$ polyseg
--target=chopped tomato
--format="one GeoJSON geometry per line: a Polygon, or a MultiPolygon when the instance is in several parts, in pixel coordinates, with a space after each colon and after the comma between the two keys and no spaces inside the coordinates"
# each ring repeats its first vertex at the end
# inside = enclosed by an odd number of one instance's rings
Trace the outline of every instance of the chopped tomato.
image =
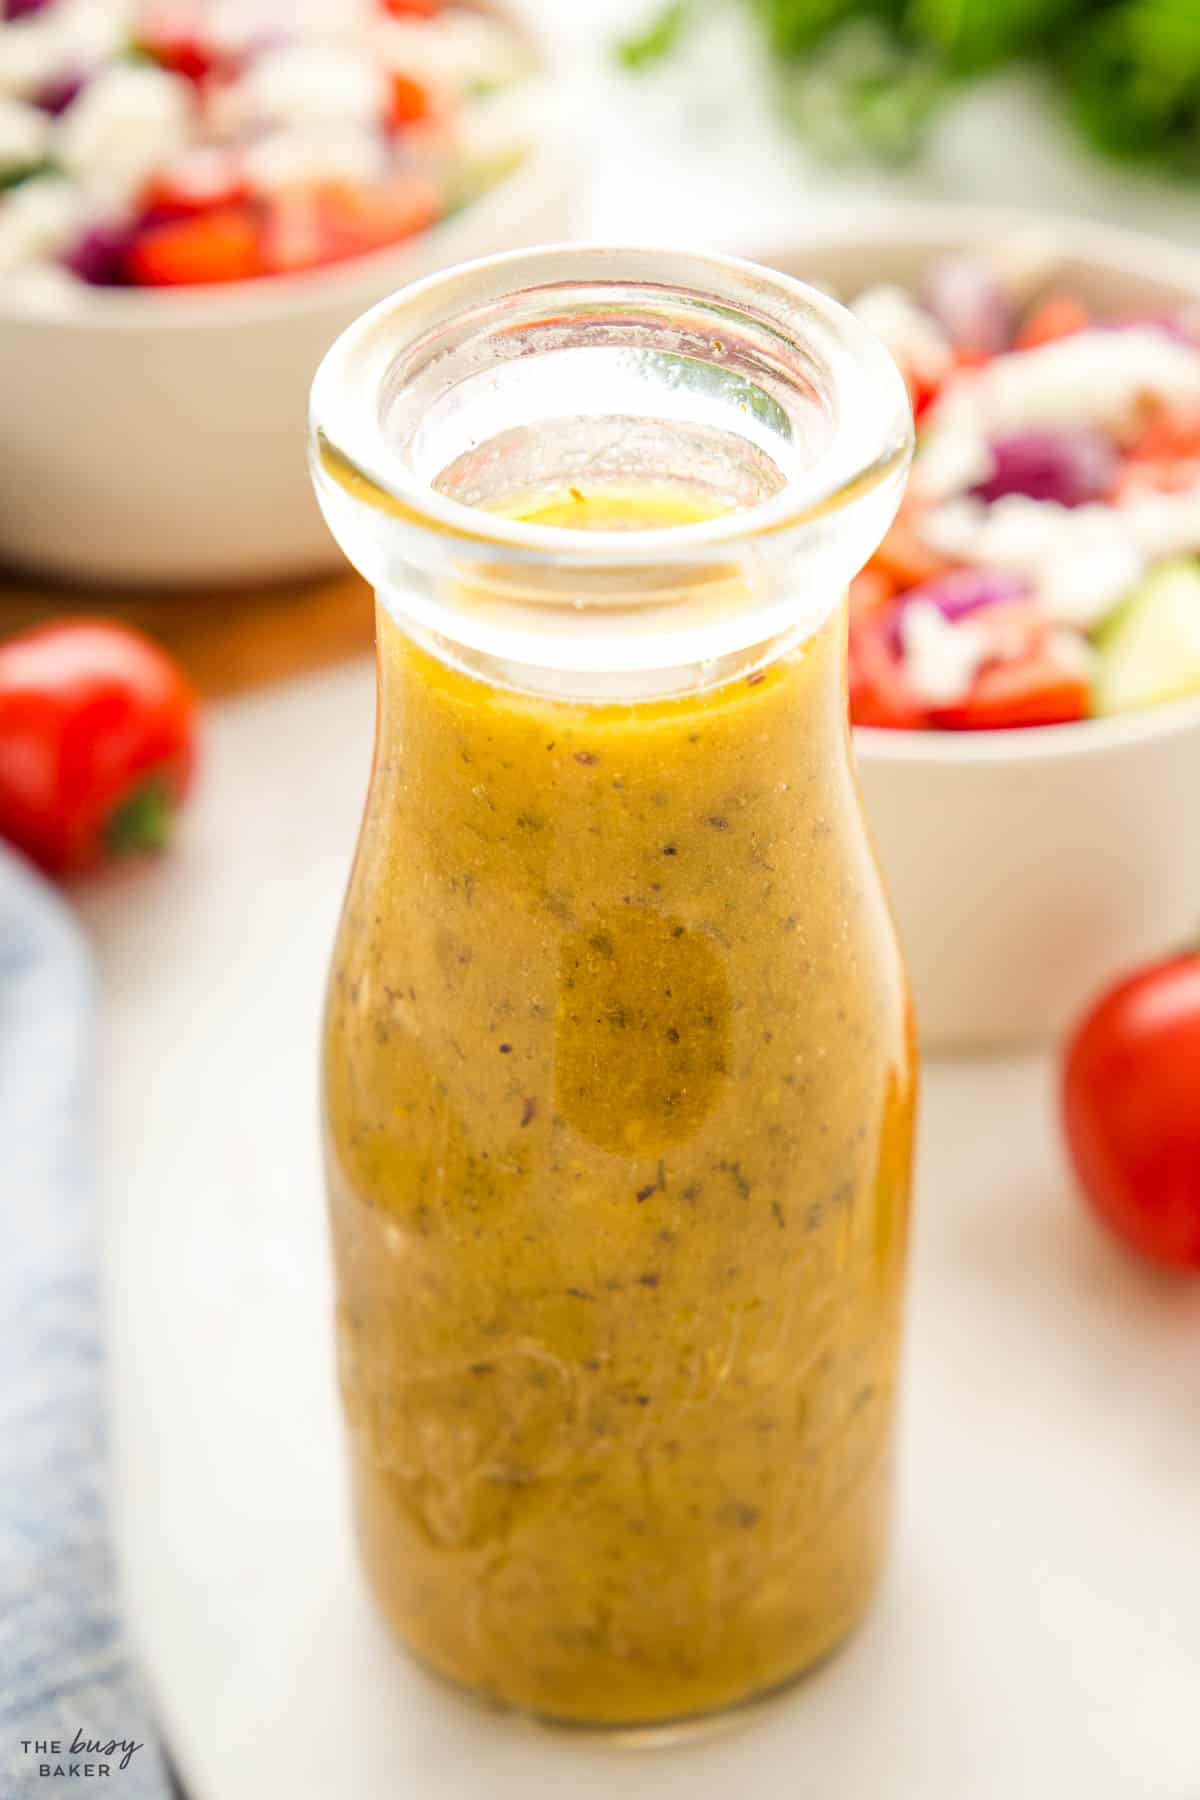
{"type": "Polygon", "coordinates": [[[967,697],[954,705],[930,710],[933,723],[945,730],[997,730],[1064,723],[1087,718],[1091,710],[1090,686],[1085,676],[1046,650],[1035,655],[1014,661],[993,663],[980,671],[967,697]]]}
{"type": "Polygon", "coordinates": [[[872,566],[892,578],[898,588],[905,588],[923,583],[946,570],[950,566],[946,559],[926,545],[919,534],[917,509],[910,504],[902,505],[894,522],[872,560],[872,566]]]}
{"type": "Polygon", "coordinates": [[[919,419],[937,397],[942,384],[941,379],[936,381],[922,380],[913,371],[905,369],[902,373],[907,388],[914,419],[919,419]]]}
{"type": "Polygon", "coordinates": [[[432,183],[410,173],[382,189],[359,189],[344,183],[297,187],[279,192],[267,203],[262,234],[263,267],[270,273],[289,273],[315,268],[401,241],[428,226],[441,213],[441,195],[432,183]]]}
{"type": "Polygon", "coordinates": [[[894,607],[886,606],[855,618],[851,624],[849,658],[849,694],[851,719],[854,724],[895,729],[917,729],[929,723],[926,709],[912,691],[894,640],[894,607]]]}
{"type": "Polygon", "coordinates": [[[1182,460],[1194,461],[1200,459],[1200,408],[1162,408],[1149,419],[1140,435],[1127,453],[1131,460],[1155,463],[1182,460]]]}
{"type": "Polygon", "coordinates": [[[228,205],[185,218],[149,227],[138,234],[126,256],[130,278],[139,285],[160,286],[214,284],[251,278],[265,272],[257,216],[248,205],[228,205]]]}
{"type": "Polygon", "coordinates": [[[1091,314],[1074,295],[1063,293],[1051,293],[1037,303],[1026,319],[1017,336],[1016,345],[1017,350],[1028,350],[1077,333],[1088,328],[1091,323],[1091,314]]]}
{"type": "Polygon", "coordinates": [[[389,100],[386,122],[393,129],[400,129],[420,122],[428,118],[433,110],[429,92],[422,84],[403,72],[396,71],[391,74],[389,100]]]}
{"type": "Polygon", "coordinates": [[[160,66],[197,83],[203,82],[217,67],[229,68],[232,60],[220,51],[205,34],[203,27],[203,8],[197,4],[180,4],[178,0],[160,0],[144,8],[137,32],[137,47],[160,66]]]}
{"type": "Polygon", "coordinates": [[[851,580],[849,588],[849,605],[853,615],[874,610],[889,601],[896,592],[896,583],[886,571],[873,565],[869,565],[851,580]]]}
{"type": "Polygon", "coordinates": [[[196,82],[202,81],[215,66],[212,51],[197,38],[188,34],[160,38],[146,37],[143,33],[141,45],[160,66],[196,82]]]}
{"type": "Polygon", "coordinates": [[[346,185],[323,189],[323,217],[333,257],[340,258],[370,251],[404,240],[432,224],[442,212],[442,197],[432,181],[409,173],[381,189],[362,189],[346,185]]]}
{"type": "Polygon", "coordinates": [[[442,0],[382,0],[383,9],[393,17],[431,17],[441,9],[442,0]]]}
{"type": "Polygon", "coordinates": [[[218,207],[240,204],[248,199],[249,191],[239,160],[232,151],[215,146],[196,146],[173,165],[151,178],[140,198],[146,222],[155,224],[192,217],[218,207]]]}
{"type": "Polygon", "coordinates": [[[318,267],[332,260],[336,254],[331,244],[325,222],[321,190],[305,186],[285,189],[272,196],[265,209],[261,245],[264,268],[270,274],[288,274],[318,267]]]}
{"type": "Polygon", "coordinates": [[[972,370],[982,368],[993,360],[993,352],[968,346],[957,348],[954,353],[954,367],[959,370],[972,370]]]}

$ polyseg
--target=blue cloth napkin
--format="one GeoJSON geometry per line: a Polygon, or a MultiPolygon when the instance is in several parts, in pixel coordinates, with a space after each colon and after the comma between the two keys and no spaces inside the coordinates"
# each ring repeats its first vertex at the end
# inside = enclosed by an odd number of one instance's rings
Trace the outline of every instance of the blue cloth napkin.
{"type": "Polygon", "coordinates": [[[76,1794],[98,1791],[120,1800],[164,1800],[173,1791],[123,1642],[105,1516],[103,1372],[97,1294],[90,1076],[93,1007],[91,971],[81,935],[65,903],[24,864],[0,847],[0,1793],[4,1800],[44,1800],[67,1780],[76,1794]]]}

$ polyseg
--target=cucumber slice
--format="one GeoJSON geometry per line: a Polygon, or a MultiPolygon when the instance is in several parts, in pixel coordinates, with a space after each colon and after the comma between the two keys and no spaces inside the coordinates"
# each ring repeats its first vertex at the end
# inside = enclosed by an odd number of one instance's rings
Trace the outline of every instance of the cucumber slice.
{"type": "Polygon", "coordinates": [[[1200,692],[1200,563],[1177,560],[1159,567],[1138,587],[1100,639],[1094,694],[1095,712],[1105,714],[1151,706],[1200,692]]]}

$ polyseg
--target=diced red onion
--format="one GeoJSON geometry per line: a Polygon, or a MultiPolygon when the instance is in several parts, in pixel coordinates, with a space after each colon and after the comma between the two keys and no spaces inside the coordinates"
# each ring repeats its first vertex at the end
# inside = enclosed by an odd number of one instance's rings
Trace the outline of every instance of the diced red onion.
{"type": "Polygon", "coordinates": [[[970,257],[945,257],[931,266],[921,291],[924,304],[956,349],[992,355],[1010,348],[1016,325],[1012,306],[995,273],[985,263],[970,257]]]}
{"type": "Polygon", "coordinates": [[[53,116],[57,116],[64,112],[79,95],[86,84],[86,78],[81,72],[59,77],[45,85],[35,96],[35,104],[43,111],[53,116]]]}
{"type": "Polygon", "coordinates": [[[61,260],[64,266],[90,285],[109,286],[125,285],[127,280],[125,259],[131,239],[129,228],[104,225],[94,225],[87,229],[61,260]]]}
{"type": "Polygon", "coordinates": [[[891,626],[891,634],[894,647],[900,646],[900,616],[905,608],[915,602],[931,603],[949,622],[957,622],[987,608],[1029,598],[1034,586],[1028,577],[1017,572],[992,568],[963,568],[949,570],[897,596],[891,626]]]}
{"type": "Polygon", "coordinates": [[[989,444],[993,462],[992,475],[971,490],[977,497],[990,502],[1008,495],[1020,495],[1073,508],[1101,499],[1109,492],[1118,470],[1119,460],[1115,445],[1102,433],[1088,429],[1045,429],[1019,431],[989,444]]]}
{"type": "Polygon", "coordinates": [[[6,20],[11,21],[32,16],[44,10],[51,0],[6,0],[0,11],[0,15],[6,20]]]}

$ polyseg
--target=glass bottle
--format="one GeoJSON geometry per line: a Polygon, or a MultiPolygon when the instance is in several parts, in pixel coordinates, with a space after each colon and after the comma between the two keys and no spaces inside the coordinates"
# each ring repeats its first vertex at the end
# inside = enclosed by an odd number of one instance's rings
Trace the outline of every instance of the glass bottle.
{"type": "Polygon", "coordinates": [[[378,719],[373,774],[330,976],[324,1048],[325,1128],[338,1298],[339,1359],[362,1555],[380,1609],[424,1664],[481,1695],[549,1719],[614,1728],[694,1721],[782,1687],[831,1652],[865,1612],[884,1552],[916,1066],[904,976],[859,803],[847,730],[845,590],[894,514],[912,446],[908,403],[896,368],[855,319],[822,293],[743,262],[684,253],[574,246],[490,259],[417,284],[362,317],[332,348],[313,386],[312,449],[316,489],[335,536],[378,593],[378,719]]]}

